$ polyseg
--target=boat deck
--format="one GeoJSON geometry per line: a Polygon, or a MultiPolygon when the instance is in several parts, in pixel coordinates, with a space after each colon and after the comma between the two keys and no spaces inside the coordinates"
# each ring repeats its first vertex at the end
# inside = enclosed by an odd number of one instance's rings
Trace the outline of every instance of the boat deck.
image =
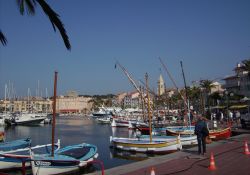
{"type": "MultiPolygon", "coordinates": [[[[250,150],[250,134],[243,134],[236,136],[232,137],[226,140],[218,141],[207,145],[207,154],[201,156],[197,154],[197,147],[187,149],[174,153],[162,156],[156,157],[151,158],[146,160],[125,165],[106,170],[105,169],[105,174],[110,175],[151,175],[151,170],[153,167],[156,175],[180,174],[187,175],[203,174],[204,175],[208,174],[221,175],[225,174],[230,175],[240,174],[243,175],[249,175],[250,169],[250,155],[244,155],[244,144],[246,140],[248,143],[248,147],[250,150]],[[215,165],[217,169],[213,171],[209,170],[208,168],[210,164],[210,155],[211,151],[214,155],[214,159],[215,165]]],[[[95,173],[91,173],[91,175],[96,175],[101,173],[96,171],[95,173]]]]}

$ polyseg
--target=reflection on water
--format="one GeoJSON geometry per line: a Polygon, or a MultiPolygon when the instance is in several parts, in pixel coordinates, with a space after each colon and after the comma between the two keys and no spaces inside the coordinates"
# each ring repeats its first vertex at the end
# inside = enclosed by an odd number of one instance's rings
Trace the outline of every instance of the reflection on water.
{"type": "Polygon", "coordinates": [[[122,159],[127,160],[140,161],[145,160],[149,157],[148,156],[147,154],[139,153],[124,151],[112,149],[110,152],[110,155],[111,159],[114,158],[122,159]]]}

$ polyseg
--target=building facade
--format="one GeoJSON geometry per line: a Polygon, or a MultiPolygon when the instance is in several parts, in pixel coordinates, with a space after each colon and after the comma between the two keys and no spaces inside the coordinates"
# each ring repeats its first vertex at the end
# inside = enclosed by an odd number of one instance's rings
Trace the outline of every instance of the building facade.
{"type": "Polygon", "coordinates": [[[234,70],[234,73],[236,74],[227,77],[223,79],[225,82],[224,86],[223,86],[228,92],[237,94],[242,95],[249,98],[250,96],[250,79],[249,72],[244,70],[243,67],[243,65],[239,63],[234,70]]]}

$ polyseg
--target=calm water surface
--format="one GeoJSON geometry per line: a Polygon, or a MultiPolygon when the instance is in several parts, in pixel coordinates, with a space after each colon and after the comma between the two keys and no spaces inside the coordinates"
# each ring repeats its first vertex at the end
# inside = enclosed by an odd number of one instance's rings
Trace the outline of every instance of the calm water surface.
{"type": "MultiPolygon", "coordinates": [[[[108,146],[110,146],[109,137],[113,135],[114,136],[121,136],[128,137],[134,134],[133,131],[129,130],[126,128],[113,128],[108,124],[102,124],[98,123],[94,120],[88,117],[76,117],[78,116],[70,117],[63,117],[59,116],[56,120],[55,138],[61,140],[61,147],[69,145],[83,143],[83,142],[93,144],[97,146],[99,155],[98,159],[103,161],[105,169],[106,169],[133,162],[147,158],[147,156],[143,154],[132,154],[124,152],[119,152],[115,151],[108,146]]],[[[36,126],[13,126],[6,128],[4,128],[6,136],[6,141],[30,137],[32,140],[32,146],[51,143],[51,137],[52,125],[44,124],[36,126]]]]}

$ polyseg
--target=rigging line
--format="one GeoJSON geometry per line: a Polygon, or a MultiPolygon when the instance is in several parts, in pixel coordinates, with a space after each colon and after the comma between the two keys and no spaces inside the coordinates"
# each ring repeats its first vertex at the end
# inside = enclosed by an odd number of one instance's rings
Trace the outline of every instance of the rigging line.
{"type": "Polygon", "coordinates": [[[159,58],[159,59],[164,69],[167,73],[170,79],[174,85],[181,97],[186,105],[187,105],[187,103],[185,99],[182,94],[181,94],[179,89],[171,75],[167,68],[160,57],[159,58]]]}
{"type": "MultiPolygon", "coordinates": [[[[139,88],[135,82],[132,77],[126,69],[117,61],[116,60],[115,68],[117,64],[122,70],[128,78],[129,80],[137,91],[138,91],[141,96],[142,96],[144,104],[146,104],[146,100],[144,94],[143,93],[139,88]]],[[[153,108],[151,105],[151,109],[153,112],[153,108]]]]}

